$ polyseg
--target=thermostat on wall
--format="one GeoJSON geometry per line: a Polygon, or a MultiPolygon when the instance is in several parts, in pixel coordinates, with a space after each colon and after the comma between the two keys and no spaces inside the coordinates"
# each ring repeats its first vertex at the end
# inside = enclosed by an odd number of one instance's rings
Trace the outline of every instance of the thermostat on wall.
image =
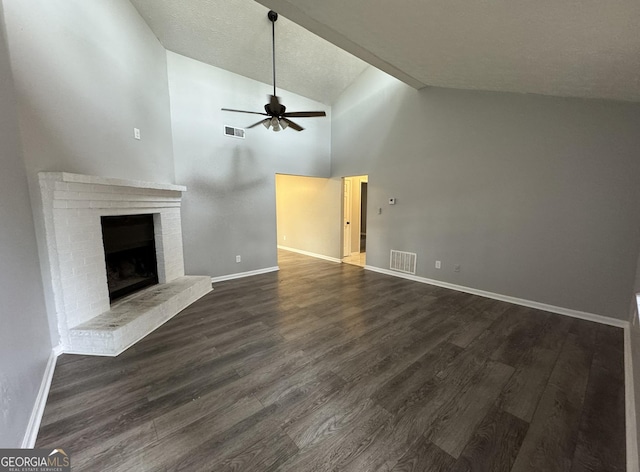
{"type": "Polygon", "coordinates": [[[396,203],[396,198],[389,198],[389,205],[395,205],[396,203]]]}

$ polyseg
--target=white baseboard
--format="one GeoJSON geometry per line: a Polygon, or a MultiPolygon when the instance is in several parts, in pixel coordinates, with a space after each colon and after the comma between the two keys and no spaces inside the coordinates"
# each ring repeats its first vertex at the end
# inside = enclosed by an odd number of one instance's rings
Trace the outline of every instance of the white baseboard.
{"type": "Polygon", "coordinates": [[[533,301],[495,293],[427,278],[366,265],[365,269],[371,271],[432,285],[493,299],[554,313],[585,320],[621,328],[625,328],[629,325],[628,321],[621,320],[581,311],[555,306],[533,301]]]}
{"type": "Polygon", "coordinates": [[[289,247],[278,245],[278,249],[284,250],[304,255],[337,263],[342,263],[341,259],[336,258],[306,251],[289,247]]]}
{"type": "Polygon", "coordinates": [[[55,357],[57,357],[63,354],[64,353],[64,349],[62,345],[60,344],[59,344],[52,349],[52,352],[55,357]]]}
{"type": "Polygon", "coordinates": [[[62,352],[62,346],[59,345],[53,348],[49,356],[45,370],[38,393],[21,446],[23,448],[34,448],[36,442],[37,436],[42,419],[55,368],[57,358],[62,352]]]}
{"type": "Polygon", "coordinates": [[[278,271],[279,267],[277,266],[272,267],[239,273],[232,274],[221,276],[211,278],[212,283],[215,283],[230,280],[247,277],[278,271]]]}

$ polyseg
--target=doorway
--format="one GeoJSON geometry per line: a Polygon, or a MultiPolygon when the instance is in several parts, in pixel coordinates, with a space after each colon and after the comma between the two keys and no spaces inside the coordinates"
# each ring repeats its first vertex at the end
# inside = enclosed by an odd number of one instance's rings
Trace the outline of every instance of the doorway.
{"type": "Polygon", "coordinates": [[[343,177],[342,242],[342,261],[346,263],[352,264],[364,267],[366,263],[366,241],[367,219],[367,201],[368,179],[368,175],[360,175],[343,177]]]}

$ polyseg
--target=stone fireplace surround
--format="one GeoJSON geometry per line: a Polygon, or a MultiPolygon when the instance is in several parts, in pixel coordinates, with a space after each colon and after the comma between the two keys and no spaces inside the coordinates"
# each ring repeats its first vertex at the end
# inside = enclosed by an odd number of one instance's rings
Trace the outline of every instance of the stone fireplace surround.
{"type": "Polygon", "coordinates": [[[59,172],[42,172],[38,174],[43,206],[46,274],[44,282],[49,283],[63,352],[80,354],[116,356],[211,290],[211,278],[203,276],[184,276],[184,269],[180,209],[182,192],[186,191],[186,186],[107,178],[59,172]],[[132,294],[110,305],[100,216],[105,216],[135,214],[153,214],[159,284],[132,294]]]}

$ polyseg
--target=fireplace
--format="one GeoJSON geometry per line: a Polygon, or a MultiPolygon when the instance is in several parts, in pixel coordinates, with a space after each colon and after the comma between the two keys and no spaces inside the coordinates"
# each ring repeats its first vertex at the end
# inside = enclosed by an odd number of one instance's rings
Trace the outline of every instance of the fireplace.
{"type": "Polygon", "coordinates": [[[141,215],[102,216],[101,221],[107,277],[107,281],[110,303],[129,294],[158,283],[158,275],[155,243],[153,214],[141,215]]]}
{"type": "Polygon", "coordinates": [[[48,313],[57,324],[62,352],[76,354],[116,356],[167,321],[196,300],[212,290],[210,276],[185,276],[182,245],[181,198],[186,188],[179,185],[118,179],[61,172],[42,172],[38,175],[42,198],[42,219],[38,223],[38,243],[43,256],[42,264],[48,313]]]}

